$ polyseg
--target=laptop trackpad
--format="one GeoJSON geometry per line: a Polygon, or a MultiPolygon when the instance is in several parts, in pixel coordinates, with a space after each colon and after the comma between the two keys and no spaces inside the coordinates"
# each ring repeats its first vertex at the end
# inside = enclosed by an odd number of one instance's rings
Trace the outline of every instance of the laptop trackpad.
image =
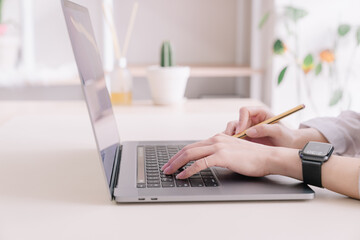
{"type": "Polygon", "coordinates": [[[275,186],[298,185],[299,181],[297,180],[282,176],[274,175],[263,177],[250,177],[239,174],[227,169],[223,168],[215,167],[214,170],[220,182],[220,184],[225,185],[233,185],[240,186],[244,184],[248,185],[249,183],[252,185],[262,185],[262,187],[265,183],[268,187],[270,185],[275,186]]]}
{"type": "Polygon", "coordinates": [[[232,171],[225,168],[215,167],[217,168],[214,168],[216,174],[220,182],[224,183],[226,182],[253,181],[258,181],[262,178],[256,177],[248,177],[237,173],[232,171]]]}

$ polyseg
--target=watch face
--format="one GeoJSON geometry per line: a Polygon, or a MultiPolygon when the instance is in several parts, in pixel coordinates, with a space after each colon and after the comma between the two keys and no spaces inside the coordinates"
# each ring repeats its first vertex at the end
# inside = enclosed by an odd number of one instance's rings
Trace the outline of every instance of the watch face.
{"type": "Polygon", "coordinates": [[[330,151],[332,147],[330,144],[315,142],[309,142],[305,147],[303,151],[304,154],[309,155],[313,155],[321,157],[325,157],[330,151]]]}

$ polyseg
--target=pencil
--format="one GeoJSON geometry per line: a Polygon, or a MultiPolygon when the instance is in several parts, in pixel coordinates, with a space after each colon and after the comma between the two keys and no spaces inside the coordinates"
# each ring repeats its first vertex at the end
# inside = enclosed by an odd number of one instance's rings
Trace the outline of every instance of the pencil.
{"type": "MultiPolygon", "coordinates": [[[[272,124],[277,122],[283,118],[288,116],[296,112],[305,108],[305,105],[303,104],[301,104],[283,113],[268,119],[254,126],[257,126],[263,124],[272,124]]],[[[240,133],[233,135],[233,137],[240,138],[242,138],[246,137],[246,133],[247,129],[246,130],[240,133]]]]}

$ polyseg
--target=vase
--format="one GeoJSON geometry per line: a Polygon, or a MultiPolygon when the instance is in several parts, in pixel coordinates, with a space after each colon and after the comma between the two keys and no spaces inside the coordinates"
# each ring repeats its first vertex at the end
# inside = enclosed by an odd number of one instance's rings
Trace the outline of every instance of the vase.
{"type": "Polygon", "coordinates": [[[167,105],[180,104],[184,102],[184,96],[187,83],[190,73],[190,68],[185,66],[166,67],[154,66],[150,66],[147,70],[147,76],[151,92],[153,102],[157,105],[167,105]]]}

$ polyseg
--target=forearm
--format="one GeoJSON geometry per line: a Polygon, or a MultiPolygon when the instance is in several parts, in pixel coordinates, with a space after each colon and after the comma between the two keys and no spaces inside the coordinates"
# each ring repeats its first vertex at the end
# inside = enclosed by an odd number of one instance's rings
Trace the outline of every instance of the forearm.
{"type": "MultiPolygon", "coordinates": [[[[333,155],[328,161],[323,164],[322,169],[322,183],[324,187],[335,192],[355,198],[360,199],[359,190],[359,181],[360,159],[344,157],[333,155]]],[[[298,154],[299,150],[295,149],[277,147],[273,149],[273,153],[268,162],[269,163],[268,168],[270,174],[278,174],[294,178],[299,180],[303,180],[302,175],[302,164],[298,154]]]]}
{"type": "Polygon", "coordinates": [[[323,164],[322,169],[322,182],[324,187],[328,189],[354,198],[360,199],[359,184],[360,159],[348,157],[344,157],[333,155],[328,161],[323,164]]]}

